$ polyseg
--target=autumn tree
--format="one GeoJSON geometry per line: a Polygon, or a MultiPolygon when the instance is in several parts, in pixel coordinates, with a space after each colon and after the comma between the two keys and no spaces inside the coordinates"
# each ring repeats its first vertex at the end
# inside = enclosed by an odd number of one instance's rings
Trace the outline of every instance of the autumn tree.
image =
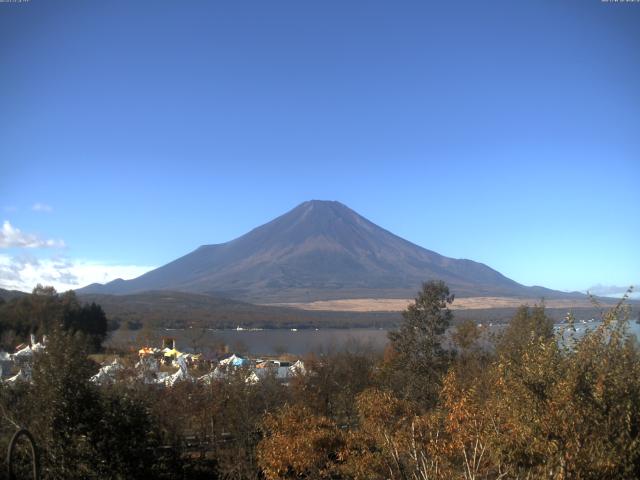
{"type": "Polygon", "coordinates": [[[262,425],[264,438],[258,445],[258,461],[264,476],[267,480],[307,479],[326,480],[340,478],[341,452],[344,446],[344,436],[333,421],[326,417],[314,414],[309,409],[299,406],[286,406],[280,411],[266,416],[262,425]]]}
{"type": "MultiPolygon", "coordinates": [[[[640,471],[640,353],[636,340],[628,334],[628,313],[619,305],[605,314],[600,326],[569,343],[564,343],[562,335],[548,337],[548,327],[539,334],[531,334],[528,328],[515,349],[504,346],[488,373],[495,387],[484,408],[495,415],[494,429],[488,440],[501,452],[501,459],[510,469],[511,475],[555,478],[612,479],[638,478],[640,471]]],[[[531,322],[531,315],[522,315],[521,319],[531,322]]],[[[542,311],[536,317],[543,320],[542,311]]]]}
{"type": "Polygon", "coordinates": [[[362,391],[373,386],[373,375],[376,365],[376,359],[372,352],[355,350],[339,352],[326,355],[309,355],[304,361],[307,374],[294,377],[290,382],[290,388],[293,401],[309,408],[317,414],[327,416],[342,426],[354,423],[357,419],[357,413],[354,399],[362,391]]]}
{"type": "Polygon", "coordinates": [[[476,382],[478,378],[482,378],[486,369],[490,363],[493,357],[493,347],[491,343],[492,338],[491,333],[485,328],[470,320],[465,320],[457,325],[452,330],[450,337],[451,342],[456,352],[455,357],[449,369],[449,374],[455,375],[456,383],[463,385],[469,388],[491,388],[491,386],[476,382]]]}

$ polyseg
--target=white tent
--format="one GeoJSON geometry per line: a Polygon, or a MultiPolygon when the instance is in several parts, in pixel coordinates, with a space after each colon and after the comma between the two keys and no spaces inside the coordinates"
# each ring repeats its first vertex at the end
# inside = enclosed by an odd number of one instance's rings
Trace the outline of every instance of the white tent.
{"type": "Polygon", "coordinates": [[[144,356],[135,364],[135,368],[141,370],[152,372],[157,372],[159,368],[158,362],[154,357],[150,356],[144,356]]]}
{"type": "Polygon", "coordinates": [[[180,381],[186,380],[187,379],[181,369],[177,370],[174,374],[158,379],[158,383],[162,384],[168,387],[172,387],[173,386],[180,381]]]}
{"type": "Polygon", "coordinates": [[[180,356],[177,361],[179,368],[175,373],[165,378],[160,381],[166,386],[170,387],[174,385],[180,381],[191,381],[193,380],[191,376],[188,371],[186,361],[184,357],[180,356]]]}
{"type": "Polygon", "coordinates": [[[290,374],[295,375],[305,375],[306,373],[306,369],[303,362],[301,360],[297,360],[294,364],[289,367],[290,374]]]}
{"type": "Polygon", "coordinates": [[[20,369],[18,373],[12,377],[8,378],[5,382],[11,385],[15,384],[19,382],[31,382],[31,372],[29,368],[20,369]]]}
{"type": "Polygon", "coordinates": [[[46,347],[46,337],[43,337],[42,343],[36,342],[36,338],[34,334],[30,334],[30,344],[19,350],[10,356],[10,359],[14,361],[19,363],[28,362],[32,359],[34,353],[38,353],[43,351],[46,347]]]}
{"type": "Polygon", "coordinates": [[[202,383],[206,385],[210,385],[215,380],[220,379],[225,377],[225,373],[217,366],[215,369],[208,373],[203,375],[197,379],[197,383],[202,383]]]}
{"type": "Polygon", "coordinates": [[[33,343],[31,347],[33,353],[39,353],[45,350],[46,347],[43,339],[43,343],[33,343]]]}
{"type": "Polygon", "coordinates": [[[151,383],[164,384],[165,380],[170,376],[168,372],[167,372],[160,371],[155,374],[156,376],[155,382],[149,382],[151,383]]]}
{"type": "Polygon", "coordinates": [[[159,383],[160,374],[165,373],[162,377],[166,376],[166,372],[159,372],[159,368],[158,361],[154,357],[150,356],[144,356],[135,364],[135,368],[137,371],[137,378],[146,384],[150,384],[159,383]]]}
{"type": "Polygon", "coordinates": [[[248,364],[248,360],[242,357],[232,354],[231,356],[220,361],[219,364],[223,366],[229,365],[234,366],[242,366],[248,364]]]}
{"type": "Polygon", "coordinates": [[[102,367],[100,369],[97,374],[91,377],[90,381],[99,384],[107,384],[115,382],[116,378],[118,372],[122,370],[124,367],[116,357],[113,362],[102,367]]]}
{"type": "Polygon", "coordinates": [[[17,361],[19,362],[23,361],[27,361],[31,359],[33,355],[33,351],[30,345],[28,345],[10,356],[13,361],[17,361]]]}
{"type": "Polygon", "coordinates": [[[260,379],[259,378],[256,374],[255,372],[251,372],[247,377],[245,380],[246,383],[252,385],[258,383],[260,379]]]}

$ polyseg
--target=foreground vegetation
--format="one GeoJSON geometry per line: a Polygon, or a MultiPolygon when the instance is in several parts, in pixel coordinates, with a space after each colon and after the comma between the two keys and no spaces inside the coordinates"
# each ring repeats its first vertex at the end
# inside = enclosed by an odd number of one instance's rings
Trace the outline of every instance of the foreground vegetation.
{"type": "Polygon", "coordinates": [[[602,314],[602,324],[579,339],[572,336],[571,318],[564,333],[555,333],[543,306],[521,307],[501,336],[492,339],[489,348],[477,323],[458,323],[451,336],[454,345],[443,342],[443,334],[454,318],[448,307],[454,299],[442,282],[428,282],[403,315],[403,325],[390,335],[390,344],[383,356],[357,349],[305,359],[307,374],[296,377],[286,386],[269,377],[256,384],[248,384],[241,368],[208,385],[183,382],[167,390],[122,378],[116,385],[98,387],[88,380],[98,367],[87,356],[95,347],[96,334],[67,321],[57,295],[48,300],[48,308],[38,297],[31,300],[42,309],[39,323],[26,311],[31,326],[19,332],[49,333],[47,351],[35,360],[32,383],[0,387],[3,446],[18,425],[30,429],[40,448],[44,478],[85,478],[366,479],[624,479],[640,477],[640,351],[635,337],[628,334],[628,311],[623,302],[602,314]]]}

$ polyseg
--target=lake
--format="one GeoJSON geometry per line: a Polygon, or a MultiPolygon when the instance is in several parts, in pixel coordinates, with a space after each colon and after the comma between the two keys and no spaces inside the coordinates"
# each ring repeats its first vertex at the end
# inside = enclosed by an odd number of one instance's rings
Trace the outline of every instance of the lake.
{"type": "MultiPolygon", "coordinates": [[[[205,351],[221,344],[227,344],[232,352],[256,355],[273,355],[288,353],[295,355],[350,350],[365,350],[382,351],[387,343],[387,330],[375,328],[351,328],[347,329],[301,329],[294,331],[286,329],[243,330],[229,329],[225,330],[201,329],[155,329],[150,332],[142,330],[137,331],[121,330],[115,331],[107,342],[110,346],[138,348],[143,345],[160,345],[162,337],[172,337],[176,339],[176,348],[185,351],[205,351]]],[[[584,323],[577,321],[575,336],[580,337],[589,329],[595,328],[600,322],[584,323]]],[[[629,323],[631,333],[640,339],[640,325],[633,321],[629,323]]],[[[505,325],[493,325],[489,330],[497,333],[505,325]]],[[[556,329],[564,327],[556,324],[556,329]]]]}
{"type": "MultiPolygon", "coordinates": [[[[287,329],[245,330],[240,331],[233,329],[224,330],[178,329],[155,329],[151,340],[160,343],[162,337],[172,337],[176,339],[176,347],[180,350],[204,350],[223,343],[229,346],[231,351],[256,355],[274,355],[284,353],[299,355],[336,351],[363,349],[382,351],[387,342],[387,331],[383,329],[369,328],[353,328],[349,329],[302,329],[294,331],[287,329]]],[[[146,339],[141,331],[117,330],[108,341],[108,345],[121,347],[131,345],[140,347],[146,339]]]]}

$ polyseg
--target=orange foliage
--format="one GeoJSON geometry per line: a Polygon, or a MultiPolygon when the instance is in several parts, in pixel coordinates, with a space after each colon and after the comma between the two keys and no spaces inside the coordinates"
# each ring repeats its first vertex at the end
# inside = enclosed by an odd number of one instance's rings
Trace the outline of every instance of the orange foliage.
{"type": "Polygon", "coordinates": [[[262,423],[266,436],[258,445],[257,450],[258,461],[263,473],[268,480],[274,480],[300,478],[329,479],[335,477],[340,459],[339,452],[343,449],[344,441],[343,435],[338,429],[334,422],[325,417],[314,416],[306,407],[286,406],[279,413],[267,415],[262,423]]]}

